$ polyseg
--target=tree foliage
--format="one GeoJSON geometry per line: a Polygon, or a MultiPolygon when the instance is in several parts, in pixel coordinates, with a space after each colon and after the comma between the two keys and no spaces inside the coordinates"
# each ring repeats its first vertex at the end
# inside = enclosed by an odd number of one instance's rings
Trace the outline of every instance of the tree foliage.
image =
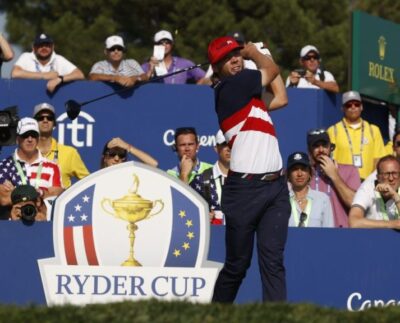
{"type": "Polygon", "coordinates": [[[352,10],[357,9],[400,23],[400,3],[389,0],[370,0],[358,1],[338,0],[334,1],[322,0],[221,0],[217,1],[207,0],[146,0],[15,0],[11,1],[0,0],[0,9],[7,13],[7,23],[6,28],[11,42],[20,45],[26,50],[30,50],[35,35],[40,32],[47,32],[55,39],[56,51],[69,59],[77,65],[87,74],[94,62],[103,59],[104,40],[108,35],[117,34],[123,36],[128,47],[127,56],[143,62],[152,54],[153,34],[161,29],[171,30],[176,40],[175,49],[176,54],[190,59],[197,63],[207,61],[207,47],[210,40],[234,30],[241,30],[249,41],[266,41],[285,77],[292,68],[298,67],[299,51],[305,44],[312,44],[318,47],[322,55],[324,67],[333,73],[341,86],[341,90],[346,90],[350,47],[350,20],[352,10]]]}

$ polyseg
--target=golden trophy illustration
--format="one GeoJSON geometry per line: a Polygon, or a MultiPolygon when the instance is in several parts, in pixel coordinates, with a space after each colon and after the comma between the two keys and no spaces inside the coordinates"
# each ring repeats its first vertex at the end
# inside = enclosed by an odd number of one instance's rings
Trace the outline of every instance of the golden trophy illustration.
{"type": "Polygon", "coordinates": [[[142,220],[147,219],[161,212],[165,206],[162,200],[151,201],[143,198],[136,193],[139,185],[139,179],[137,175],[133,173],[134,181],[132,188],[128,191],[129,193],[120,199],[112,200],[108,198],[104,198],[101,203],[101,205],[104,211],[113,216],[123,220],[129,222],[127,228],[129,232],[130,246],[129,258],[120,265],[124,266],[142,266],[134,257],[134,250],[135,232],[139,227],[135,224],[142,220]],[[157,204],[160,205],[159,209],[151,214],[151,212],[157,204]],[[111,212],[107,209],[107,205],[111,207],[114,212],[111,212]]]}

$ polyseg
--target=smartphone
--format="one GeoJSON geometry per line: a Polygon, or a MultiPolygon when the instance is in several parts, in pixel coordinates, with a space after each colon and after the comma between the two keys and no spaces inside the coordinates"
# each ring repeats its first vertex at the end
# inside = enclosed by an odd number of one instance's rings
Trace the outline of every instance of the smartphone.
{"type": "Polygon", "coordinates": [[[154,45],[153,51],[153,55],[156,59],[160,61],[164,59],[165,51],[165,47],[162,45],[154,45]]]}

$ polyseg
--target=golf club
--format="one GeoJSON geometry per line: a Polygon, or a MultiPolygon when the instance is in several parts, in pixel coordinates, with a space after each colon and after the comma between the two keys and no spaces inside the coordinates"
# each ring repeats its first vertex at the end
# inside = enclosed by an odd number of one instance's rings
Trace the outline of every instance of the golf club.
{"type": "Polygon", "coordinates": [[[209,62],[195,65],[182,69],[176,71],[171,73],[149,79],[149,80],[144,82],[138,83],[131,87],[126,87],[108,94],[83,102],[78,102],[74,100],[69,100],[65,102],[65,106],[67,114],[70,120],[73,120],[77,118],[81,110],[82,105],[83,106],[108,97],[111,96],[122,93],[129,90],[135,89],[143,85],[161,80],[168,77],[184,72],[190,71],[190,70],[204,66],[209,64],[209,62]]]}

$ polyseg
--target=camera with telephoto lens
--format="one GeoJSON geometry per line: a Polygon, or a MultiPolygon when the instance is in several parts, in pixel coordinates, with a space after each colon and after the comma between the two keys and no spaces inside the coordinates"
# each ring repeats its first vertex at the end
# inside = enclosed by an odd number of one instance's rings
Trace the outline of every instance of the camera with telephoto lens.
{"type": "Polygon", "coordinates": [[[37,213],[36,207],[35,206],[30,204],[27,204],[21,207],[21,216],[22,220],[29,222],[31,222],[35,220],[35,217],[37,213]]]}

